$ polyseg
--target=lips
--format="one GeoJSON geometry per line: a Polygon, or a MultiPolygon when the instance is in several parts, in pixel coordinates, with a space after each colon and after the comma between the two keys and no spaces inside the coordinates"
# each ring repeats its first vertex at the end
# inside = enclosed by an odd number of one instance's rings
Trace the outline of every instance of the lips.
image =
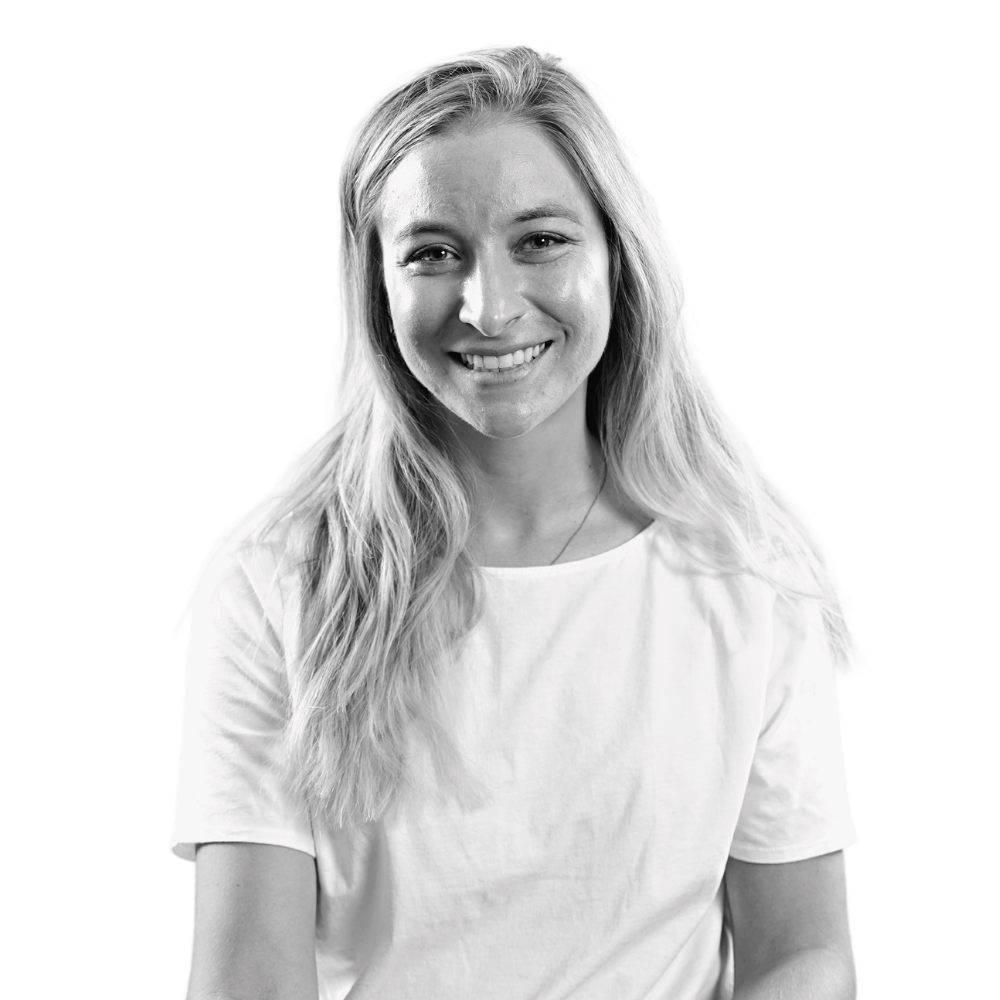
{"type": "Polygon", "coordinates": [[[502,371],[520,367],[531,362],[544,353],[551,342],[542,342],[531,347],[517,350],[511,353],[500,355],[484,355],[469,353],[461,353],[456,355],[467,369],[478,371],[502,371]]]}

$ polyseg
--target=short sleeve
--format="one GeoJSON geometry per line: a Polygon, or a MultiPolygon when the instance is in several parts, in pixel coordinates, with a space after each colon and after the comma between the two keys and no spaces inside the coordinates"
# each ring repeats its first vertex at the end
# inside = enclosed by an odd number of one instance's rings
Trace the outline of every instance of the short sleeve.
{"type": "Polygon", "coordinates": [[[802,860],[842,849],[856,840],[846,789],[833,660],[818,604],[812,600],[792,601],[776,595],[773,609],[770,665],[759,735],[730,853],[735,859],[758,863],[780,863],[802,860]]]}
{"type": "Polygon", "coordinates": [[[290,847],[316,856],[308,810],[287,788],[280,774],[280,742],[287,711],[288,692],[285,647],[287,609],[274,556],[265,549],[225,553],[214,560],[200,586],[193,611],[187,673],[181,759],[172,849],[180,858],[194,859],[196,844],[210,842],[255,842],[290,847]]]}

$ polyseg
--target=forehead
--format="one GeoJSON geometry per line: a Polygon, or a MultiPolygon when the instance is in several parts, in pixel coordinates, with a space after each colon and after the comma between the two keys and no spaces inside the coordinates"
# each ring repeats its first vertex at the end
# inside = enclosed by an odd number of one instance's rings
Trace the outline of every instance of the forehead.
{"type": "Polygon", "coordinates": [[[528,126],[504,123],[443,135],[427,140],[408,154],[388,177],[381,198],[378,229],[388,239],[418,218],[439,218],[450,223],[483,226],[496,225],[538,205],[565,205],[584,217],[598,219],[591,199],[562,155],[541,132],[528,126]]]}

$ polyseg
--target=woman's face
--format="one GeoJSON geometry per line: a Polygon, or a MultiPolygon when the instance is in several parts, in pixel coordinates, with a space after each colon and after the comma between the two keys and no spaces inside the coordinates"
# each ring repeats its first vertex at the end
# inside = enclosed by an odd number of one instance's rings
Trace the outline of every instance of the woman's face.
{"type": "Polygon", "coordinates": [[[521,437],[551,418],[584,421],[586,379],[599,360],[607,342],[611,310],[607,245],[601,221],[593,202],[563,158],[539,131],[521,124],[496,124],[430,139],[406,156],[386,181],[378,225],[386,287],[396,339],[411,373],[461,422],[490,439],[521,437]]]}

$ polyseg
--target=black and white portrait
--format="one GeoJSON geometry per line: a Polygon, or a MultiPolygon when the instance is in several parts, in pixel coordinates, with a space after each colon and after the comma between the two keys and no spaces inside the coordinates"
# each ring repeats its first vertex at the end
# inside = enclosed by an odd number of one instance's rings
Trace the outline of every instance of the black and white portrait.
{"type": "Polygon", "coordinates": [[[10,567],[11,697],[12,813],[27,820],[12,863],[13,981],[18,994],[309,1000],[439,997],[654,1000],[986,995],[995,925],[988,847],[993,807],[997,531],[993,514],[997,427],[998,31],[985,5],[636,3],[600,10],[562,4],[440,10],[396,3],[345,12],[326,5],[117,4],[40,4],[3,14],[3,250],[10,567]]]}

